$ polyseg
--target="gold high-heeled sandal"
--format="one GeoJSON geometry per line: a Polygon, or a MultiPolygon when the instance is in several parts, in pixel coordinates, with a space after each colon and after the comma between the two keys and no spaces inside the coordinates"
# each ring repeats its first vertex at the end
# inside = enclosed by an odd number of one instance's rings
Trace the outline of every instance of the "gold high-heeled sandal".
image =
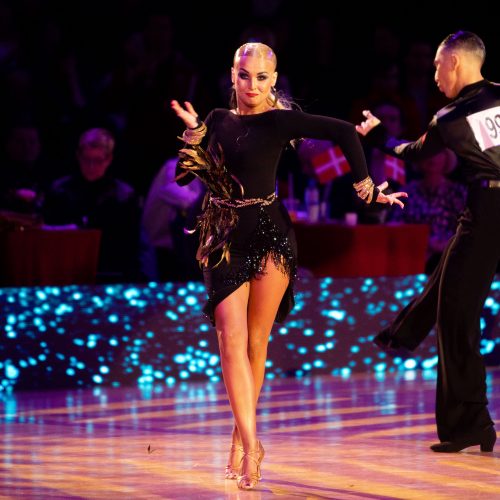
{"type": "Polygon", "coordinates": [[[242,445],[232,443],[230,450],[229,459],[225,469],[225,478],[233,480],[237,478],[239,474],[239,470],[243,457],[244,450],[242,445]]]}
{"type": "Polygon", "coordinates": [[[260,440],[258,442],[259,458],[258,456],[259,472],[259,480],[261,480],[260,469],[260,464],[262,463],[265,453],[264,447],[263,446],[260,440]]]}
{"type": "Polygon", "coordinates": [[[261,473],[261,468],[260,466],[265,454],[265,451],[260,441],[258,441],[258,449],[247,452],[243,452],[243,456],[241,461],[241,465],[240,470],[243,466],[243,461],[246,456],[255,462],[256,466],[256,472],[248,474],[242,474],[237,477],[237,485],[239,489],[250,490],[254,488],[262,478],[261,473]],[[257,458],[253,457],[257,454],[257,458]]]}

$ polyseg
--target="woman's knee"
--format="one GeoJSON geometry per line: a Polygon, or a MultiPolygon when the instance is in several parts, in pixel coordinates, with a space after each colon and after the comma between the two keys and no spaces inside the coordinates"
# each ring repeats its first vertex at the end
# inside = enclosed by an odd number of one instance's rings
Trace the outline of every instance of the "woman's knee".
{"type": "Polygon", "coordinates": [[[267,353],[267,349],[269,341],[270,333],[269,329],[265,329],[257,330],[253,329],[249,331],[248,348],[248,352],[250,359],[264,356],[265,357],[267,353]]]}
{"type": "Polygon", "coordinates": [[[250,362],[260,362],[265,363],[267,356],[267,345],[255,345],[253,346],[249,346],[248,353],[248,357],[250,362]]]}
{"type": "Polygon", "coordinates": [[[240,356],[247,351],[247,334],[243,329],[237,328],[217,328],[217,335],[221,356],[226,357],[240,356]]]}

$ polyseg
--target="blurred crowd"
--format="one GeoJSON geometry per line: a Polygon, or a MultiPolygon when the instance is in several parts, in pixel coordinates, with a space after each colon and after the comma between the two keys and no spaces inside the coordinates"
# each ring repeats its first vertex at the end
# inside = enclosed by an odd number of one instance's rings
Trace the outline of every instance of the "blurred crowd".
{"type": "MultiPolygon", "coordinates": [[[[179,189],[172,180],[182,127],[168,105],[171,99],[193,102],[202,117],[213,107],[227,107],[230,88],[229,68],[224,66],[240,43],[259,40],[272,46],[278,55],[278,89],[291,96],[304,111],[335,116],[355,122],[362,120],[361,110],[372,109],[394,136],[415,139],[423,130],[435,111],[446,103],[435,87],[433,61],[436,42],[457,27],[435,27],[436,34],[419,30],[414,33],[387,16],[368,23],[326,7],[314,8],[314,0],[305,11],[288,12],[286,2],[243,1],[237,10],[248,14],[237,17],[233,12],[215,12],[211,6],[193,3],[194,16],[169,3],[132,0],[86,1],[0,0],[0,223],[6,229],[19,213],[32,218],[32,223],[50,227],[101,228],[100,281],[181,280],[202,277],[195,263],[196,241],[184,235],[184,228],[192,227],[204,193],[202,185],[179,189]],[[346,24],[346,16],[355,26],[346,24]]],[[[392,190],[406,189],[410,194],[406,211],[362,206],[354,195],[350,173],[336,145],[305,140],[284,153],[279,170],[278,196],[301,203],[310,181],[317,185],[324,208],[322,217],[342,220],[346,212],[357,212],[359,222],[378,224],[396,221],[432,223],[429,259],[434,259],[452,232],[463,203],[464,190],[455,169],[456,161],[451,152],[415,166],[398,163],[377,149],[365,147],[370,170],[376,184],[387,178],[392,190]]]]}

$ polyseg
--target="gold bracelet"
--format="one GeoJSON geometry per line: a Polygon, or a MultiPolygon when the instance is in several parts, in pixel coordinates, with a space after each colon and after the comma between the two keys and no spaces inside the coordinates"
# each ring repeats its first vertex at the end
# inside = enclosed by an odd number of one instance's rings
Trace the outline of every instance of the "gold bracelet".
{"type": "Polygon", "coordinates": [[[362,180],[358,182],[353,184],[354,189],[357,191],[361,188],[373,184],[373,182],[370,176],[368,176],[362,180]]]}
{"type": "Polygon", "coordinates": [[[186,128],[187,129],[183,132],[182,139],[185,143],[192,145],[196,145],[200,144],[207,131],[207,127],[205,123],[201,122],[199,126],[194,129],[186,128]]]}
{"type": "Polygon", "coordinates": [[[369,175],[363,180],[353,184],[353,186],[357,193],[357,196],[362,199],[368,204],[370,204],[373,198],[374,190],[374,185],[373,181],[369,175]]]}

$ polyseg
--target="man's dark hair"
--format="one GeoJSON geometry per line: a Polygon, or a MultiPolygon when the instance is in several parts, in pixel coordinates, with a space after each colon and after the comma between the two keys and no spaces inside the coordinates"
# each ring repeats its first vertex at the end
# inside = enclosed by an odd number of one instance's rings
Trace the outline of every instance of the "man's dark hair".
{"type": "Polygon", "coordinates": [[[460,30],[447,36],[441,43],[440,46],[446,49],[452,49],[463,50],[472,53],[480,60],[481,64],[484,62],[486,55],[486,51],[484,43],[480,37],[474,33],[460,30]]]}

